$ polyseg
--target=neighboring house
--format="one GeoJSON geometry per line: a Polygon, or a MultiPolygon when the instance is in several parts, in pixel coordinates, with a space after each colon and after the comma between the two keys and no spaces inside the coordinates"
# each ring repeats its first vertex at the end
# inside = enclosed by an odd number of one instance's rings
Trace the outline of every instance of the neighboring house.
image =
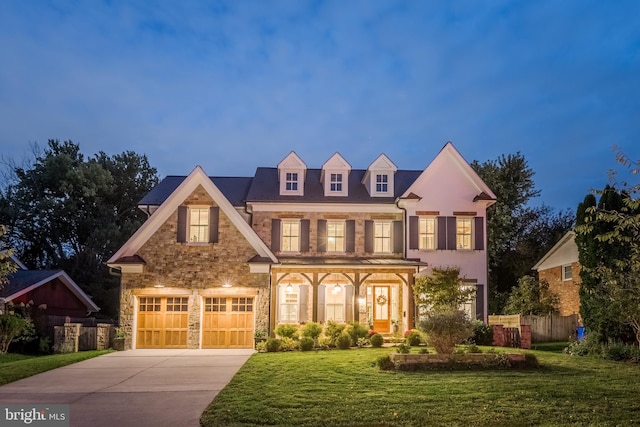
{"type": "Polygon", "coordinates": [[[569,231],[551,248],[533,268],[538,272],[539,280],[546,280],[549,284],[549,290],[559,296],[559,311],[561,315],[565,316],[573,314],[579,314],[580,302],[579,292],[580,282],[580,265],[578,261],[578,250],[575,240],[575,232],[569,231]]]}
{"type": "Polygon", "coordinates": [[[447,143],[426,170],[401,170],[383,153],[366,169],[355,169],[337,152],[318,169],[310,168],[293,151],[275,167],[259,167],[253,177],[208,177],[199,165],[187,176],[167,176],[139,202],[139,207],[151,216],[107,263],[121,274],[121,300],[120,325],[131,334],[134,348],[252,348],[255,331],[271,332],[278,324],[353,320],[372,325],[377,332],[388,333],[396,322],[404,329],[413,328],[416,316],[412,288],[415,278],[435,266],[459,266],[467,284],[477,289],[477,299],[466,307],[471,316],[486,320],[487,298],[486,208],[496,201],[494,195],[451,144],[447,143]]]}
{"type": "Polygon", "coordinates": [[[8,276],[8,282],[0,291],[0,312],[4,312],[6,304],[10,302],[16,305],[22,303],[27,304],[32,301],[35,307],[46,306],[46,314],[73,317],[86,317],[89,312],[98,312],[99,308],[63,270],[30,270],[16,258],[12,256],[11,258],[18,267],[17,271],[8,276]]]}

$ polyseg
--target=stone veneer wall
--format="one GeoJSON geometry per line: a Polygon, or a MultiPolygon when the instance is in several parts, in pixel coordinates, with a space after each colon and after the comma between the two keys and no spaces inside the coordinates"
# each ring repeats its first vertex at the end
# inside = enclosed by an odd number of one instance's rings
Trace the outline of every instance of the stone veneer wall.
{"type": "Polygon", "coordinates": [[[579,314],[580,300],[579,294],[580,280],[580,266],[577,262],[572,264],[572,280],[562,281],[562,268],[561,266],[539,271],[538,275],[540,280],[546,280],[549,284],[549,290],[558,295],[560,300],[559,307],[559,313],[564,316],[575,314],[579,314]]]}
{"type": "MultiPolygon", "coordinates": [[[[268,273],[250,273],[247,261],[258,254],[225,214],[220,209],[219,222],[219,242],[214,244],[186,244],[177,242],[177,210],[171,216],[142,247],[137,253],[146,261],[145,270],[142,274],[123,273],[121,281],[120,327],[127,333],[132,335],[134,313],[136,309],[134,294],[157,296],[189,296],[189,321],[188,348],[198,348],[200,336],[200,296],[238,296],[255,294],[254,305],[255,325],[256,329],[267,329],[269,322],[269,286],[270,278],[268,273]],[[232,288],[221,288],[225,282],[232,284],[232,288]],[[154,288],[160,284],[165,288],[154,288]]],[[[213,201],[202,187],[198,187],[185,201],[183,205],[202,206],[216,206],[213,201]]]]}
{"type": "MultiPolygon", "coordinates": [[[[309,241],[310,251],[302,254],[304,256],[327,256],[327,253],[317,253],[317,221],[320,219],[333,220],[355,220],[355,252],[347,254],[339,254],[342,256],[360,256],[373,255],[364,252],[365,242],[364,231],[365,225],[365,220],[381,220],[398,221],[403,220],[403,213],[380,214],[372,213],[347,213],[343,214],[335,213],[324,213],[308,212],[302,213],[280,212],[265,212],[259,211],[253,213],[253,222],[252,227],[264,242],[270,247],[271,245],[271,235],[272,219],[276,219],[297,218],[310,220],[310,234],[309,241]]],[[[385,257],[394,257],[401,258],[403,254],[385,254],[385,257]]]]}

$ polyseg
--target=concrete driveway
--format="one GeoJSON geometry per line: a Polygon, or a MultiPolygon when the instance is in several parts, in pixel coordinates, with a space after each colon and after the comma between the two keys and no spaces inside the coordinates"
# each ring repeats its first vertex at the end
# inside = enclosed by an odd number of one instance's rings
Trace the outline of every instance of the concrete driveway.
{"type": "Polygon", "coordinates": [[[131,350],[112,353],[33,376],[0,387],[0,404],[70,403],[70,425],[76,427],[91,427],[198,426],[201,413],[252,354],[254,350],[131,350]]]}

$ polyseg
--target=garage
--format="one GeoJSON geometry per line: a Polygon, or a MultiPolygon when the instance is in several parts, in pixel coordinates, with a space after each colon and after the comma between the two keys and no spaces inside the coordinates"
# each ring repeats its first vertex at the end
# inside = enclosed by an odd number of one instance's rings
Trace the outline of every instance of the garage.
{"type": "Polygon", "coordinates": [[[139,297],[138,302],[137,333],[136,348],[187,348],[188,324],[188,297],[139,297]]]}
{"type": "Polygon", "coordinates": [[[203,303],[202,334],[202,348],[253,348],[254,324],[254,297],[205,297],[203,303]]]}

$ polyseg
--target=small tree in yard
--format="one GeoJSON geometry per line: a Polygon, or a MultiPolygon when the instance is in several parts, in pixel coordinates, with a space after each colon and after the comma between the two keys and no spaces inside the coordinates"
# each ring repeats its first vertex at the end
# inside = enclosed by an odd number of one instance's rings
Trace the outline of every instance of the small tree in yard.
{"type": "Polygon", "coordinates": [[[460,310],[460,306],[471,301],[475,294],[475,289],[465,287],[459,275],[459,268],[433,268],[431,276],[419,277],[414,285],[415,300],[420,314],[424,319],[420,321],[419,329],[427,334],[429,343],[434,346],[439,353],[446,354],[451,354],[455,346],[471,336],[472,332],[472,325],[465,312],[460,310]]]}
{"type": "Polygon", "coordinates": [[[559,296],[550,291],[548,282],[544,280],[540,281],[533,277],[529,276],[524,276],[518,280],[518,284],[512,291],[508,299],[504,310],[505,314],[526,314],[541,315],[558,312],[559,296]]]}

